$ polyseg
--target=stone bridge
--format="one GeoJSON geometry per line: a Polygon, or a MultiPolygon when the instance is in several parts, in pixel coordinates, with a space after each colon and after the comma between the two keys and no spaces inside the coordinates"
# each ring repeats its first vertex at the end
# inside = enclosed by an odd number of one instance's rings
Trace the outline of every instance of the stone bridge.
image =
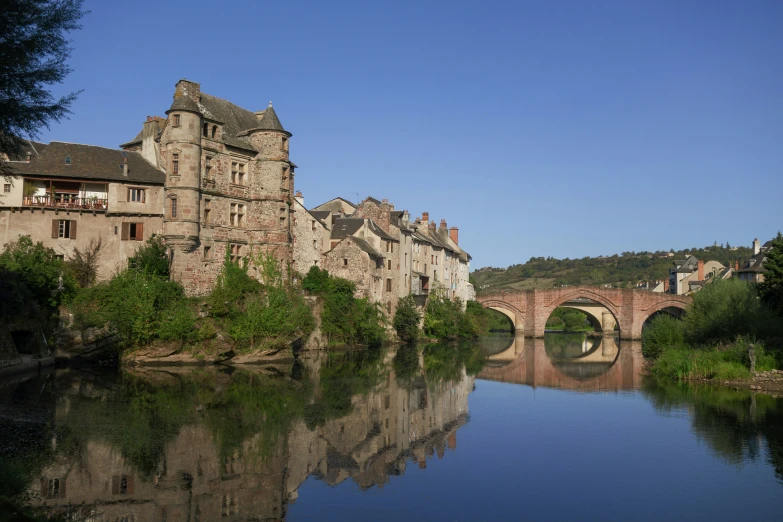
{"type": "Polygon", "coordinates": [[[550,289],[538,289],[523,291],[511,291],[477,296],[477,300],[486,308],[490,308],[506,315],[511,321],[517,333],[529,337],[543,337],[547,320],[556,307],[565,306],[581,309],[597,320],[598,316],[597,308],[589,309],[592,304],[585,300],[592,300],[606,311],[601,311],[600,322],[602,331],[606,332],[613,331],[615,325],[619,326],[621,339],[640,339],[644,323],[653,314],[663,310],[681,313],[691,301],[690,297],[631,289],[620,289],[584,286],[550,289]]]}
{"type": "Polygon", "coordinates": [[[621,350],[613,336],[603,336],[592,349],[585,352],[584,356],[568,359],[551,358],[546,352],[544,339],[515,336],[505,350],[488,357],[486,367],[476,376],[481,379],[541,387],[563,388],[578,391],[614,391],[638,389],[641,385],[644,373],[644,362],[639,341],[623,342],[621,350]]]}

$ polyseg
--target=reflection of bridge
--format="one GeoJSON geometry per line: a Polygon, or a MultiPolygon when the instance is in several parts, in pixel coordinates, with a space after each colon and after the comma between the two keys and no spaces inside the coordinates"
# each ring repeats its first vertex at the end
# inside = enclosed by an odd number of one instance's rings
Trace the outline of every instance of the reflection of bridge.
{"type": "Polygon", "coordinates": [[[618,324],[621,337],[627,339],[640,339],[643,324],[654,313],[668,309],[683,310],[690,301],[689,297],[630,289],[615,289],[596,287],[578,286],[544,290],[540,289],[477,296],[477,300],[485,307],[501,312],[511,320],[517,332],[529,337],[543,337],[546,323],[553,310],[561,305],[579,309],[587,313],[593,323],[601,326],[601,330],[605,332],[613,331],[618,324]],[[594,305],[586,300],[595,301],[594,305]]]}
{"type": "Polygon", "coordinates": [[[479,373],[478,378],[496,381],[586,391],[634,389],[640,386],[643,367],[643,358],[639,343],[627,342],[620,350],[613,336],[603,336],[598,345],[589,350],[584,356],[568,359],[553,359],[546,353],[544,339],[515,336],[506,350],[488,357],[487,367],[479,373]]]}

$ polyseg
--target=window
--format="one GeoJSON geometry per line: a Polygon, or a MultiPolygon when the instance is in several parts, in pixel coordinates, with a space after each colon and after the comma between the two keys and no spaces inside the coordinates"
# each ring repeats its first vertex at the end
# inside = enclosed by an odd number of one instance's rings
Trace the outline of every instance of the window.
{"type": "Polygon", "coordinates": [[[246,166],[244,163],[236,162],[231,162],[231,183],[237,185],[245,185],[245,180],[246,166]]]}
{"type": "Polygon", "coordinates": [[[389,278],[387,278],[386,283],[386,290],[387,292],[391,292],[392,288],[392,280],[389,278]]]}
{"type": "Polygon", "coordinates": [[[170,217],[172,218],[176,218],[177,216],[177,199],[176,197],[172,197],[171,199],[170,197],[170,217]]]}
{"type": "Polygon", "coordinates": [[[313,243],[313,248],[316,249],[317,249],[317,240],[313,240],[312,245],[313,243]]]}
{"type": "Polygon", "coordinates": [[[205,179],[212,180],[214,179],[213,169],[213,165],[212,164],[213,159],[210,155],[205,158],[205,179]]]}
{"type": "Polygon", "coordinates": [[[390,243],[389,241],[385,241],[386,251],[388,254],[390,251],[390,243]]]}
{"type": "Polygon", "coordinates": [[[389,260],[387,262],[387,268],[388,270],[392,270],[392,262],[393,261],[389,260]]]}
{"type": "Polygon", "coordinates": [[[73,220],[52,220],[52,238],[76,239],[76,234],[77,222],[73,220]]]}
{"type": "Polygon", "coordinates": [[[173,117],[173,126],[175,127],[179,127],[181,123],[181,119],[179,114],[174,114],[173,117]]]}
{"type": "Polygon", "coordinates": [[[404,258],[404,266],[407,267],[408,265],[408,258],[407,253],[405,253],[404,258]]]}
{"type": "Polygon", "coordinates": [[[391,253],[394,253],[394,246],[393,242],[390,242],[390,249],[391,253]]]}
{"type": "Polygon", "coordinates": [[[211,247],[209,246],[204,246],[203,253],[203,257],[206,261],[206,259],[211,259],[211,247]]]}
{"type": "Polygon", "coordinates": [[[207,224],[211,223],[211,200],[205,198],[204,203],[204,222],[207,224]]]}
{"type": "Polygon", "coordinates": [[[117,495],[134,494],[134,477],[126,475],[114,475],[112,478],[112,494],[117,495]]]}
{"type": "Polygon", "coordinates": [[[243,227],[245,223],[245,205],[234,203],[230,203],[230,222],[232,226],[239,227],[243,227]]]}
{"type": "MultiPolygon", "coordinates": [[[[391,314],[391,303],[390,301],[386,303],[386,305],[387,313],[391,314]]],[[[387,428],[388,426],[388,418],[387,420],[387,428]]]]}
{"type": "Polygon", "coordinates": [[[173,153],[172,156],[172,175],[179,175],[179,154],[177,153],[173,153]]]}
{"type": "Polygon", "coordinates": [[[137,223],[123,222],[122,225],[122,229],[121,240],[143,241],[143,223],[137,223]]]}
{"type": "Polygon", "coordinates": [[[409,285],[408,276],[409,275],[405,274],[405,286],[407,289],[409,285]]]}
{"type": "Polygon", "coordinates": [[[238,264],[242,257],[242,245],[234,244],[230,244],[230,261],[238,264]]]}
{"type": "Polygon", "coordinates": [[[314,231],[316,230],[316,224],[315,220],[311,220],[311,230],[314,231]]]}
{"type": "Polygon", "coordinates": [[[4,185],[4,193],[10,193],[11,191],[11,184],[7,183],[5,184],[4,185]]]}
{"type": "Polygon", "coordinates": [[[61,479],[57,478],[45,480],[47,481],[42,480],[42,496],[49,499],[56,498],[61,498],[65,496],[65,481],[61,479]]]}
{"type": "Polygon", "coordinates": [[[71,163],[71,156],[66,156],[64,161],[66,165],[70,165],[71,163]]]}
{"type": "Polygon", "coordinates": [[[343,266],[348,266],[348,260],[347,258],[343,258],[343,266]]]}
{"type": "Polygon", "coordinates": [[[282,149],[280,150],[287,151],[288,151],[288,139],[287,137],[283,137],[282,140],[282,149]]]}
{"type": "Polygon", "coordinates": [[[216,136],[217,128],[219,128],[215,125],[212,126],[211,137],[214,139],[216,136]]]}
{"type": "Polygon", "coordinates": [[[138,202],[145,203],[145,189],[139,188],[128,188],[128,196],[127,200],[130,202],[138,202]]]}
{"type": "Polygon", "coordinates": [[[208,134],[209,124],[205,122],[203,125],[202,133],[203,137],[208,137],[208,134]]]}

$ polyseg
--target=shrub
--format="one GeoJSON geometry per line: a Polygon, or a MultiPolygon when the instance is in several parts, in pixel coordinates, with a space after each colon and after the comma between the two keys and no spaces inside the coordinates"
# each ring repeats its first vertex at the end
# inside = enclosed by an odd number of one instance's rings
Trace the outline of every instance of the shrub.
{"type": "Polygon", "coordinates": [[[330,277],[328,271],[324,269],[323,270],[316,266],[312,266],[302,281],[302,288],[316,295],[323,295],[328,290],[330,277]]]}
{"type": "Polygon", "coordinates": [[[442,340],[475,337],[478,333],[476,322],[466,316],[462,309],[462,303],[460,299],[450,300],[442,288],[436,288],[430,293],[425,311],[424,322],[424,332],[429,336],[442,340]]]}
{"type": "Polygon", "coordinates": [[[772,312],[762,305],[753,286],[738,279],[716,281],[706,286],[699,292],[695,294],[684,318],[686,339],[691,345],[701,345],[720,342],[729,342],[740,336],[760,339],[781,336],[781,322],[772,312]]]}
{"type": "Polygon", "coordinates": [[[44,247],[40,242],[34,244],[29,236],[20,236],[17,241],[6,244],[4,250],[0,256],[0,268],[14,274],[18,285],[26,286],[32,297],[40,306],[55,307],[72,297],[76,289],[76,282],[65,266],[63,261],[57,257],[53,249],[44,247]]]}
{"type": "Polygon", "coordinates": [[[128,263],[129,269],[136,270],[154,276],[165,278],[169,278],[169,258],[167,252],[167,248],[160,236],[153,235],[147,242],[136,251],[135,255],[129,258],[128,263]]]}
{"type": "Polygon", "coordinates": [[[244,312],[236,317],[231,323],[228,331],[235,342],[249,342],[251,348],[262,346],[273,348],[281,348],[297,338],[309,334],[314,327],[314,319],[312,313],[302,297],[297,293],[288,291],[280,286],[269,286],[264,293],[251,296],[247,300],[244,312]]]}
{"type": "Polygon", "coordinates": [[[84,251],[80,251],[78,248],[74,247],[73,253],[67,262],[66,265],[73,276],[78,285],[83,288],[93,285],[96,282],[98,270],[98,260],[102,246],[102,240],[100,236],[96,242],[94,238],[90,238],[88,246],[84,251]]]}
{"type": "Polygon", "coordinates": [[[661,314],[654,317],[651,321],[649,325],[645,327],[642,333],[642,349],[644,356],[653,359],[657,358],[665,351],[671,348],[676,349],[682,349],[686,347],[685,340],[685,331],[683,322],[667,314],[661,314]]]}
{"type": "Polygon", "coordinates": [[[365,298],[355,300],[354,305],[354,326],[353,331],[354,337],[349,344],[359,344],[373,347],[381,345],[386,339],[386,332],[385,327],[386,321],[386,317],[378,303],[372,303],[365,298]]]}
{"type": "Polygon", "coordinates": [[[413,342],[418,338],[419,332],[419,324],[421,320],[421,316],[417,308],[413,296],[407,296],[399,299],[394,318],[393,319],[393,326],[399,339],[404,342],[413,342]]]}
{"type": "Polygon", "coordinates": [[[248,266],[245,260],[241,266],[231,261],[227,252],[222,271],[211,294],[207,299],[211,316],[217,317],[234,316],[241,313],[241,303],[246,295],[258,292],[261,288],[261,284],[247,274],[248,266]]]}

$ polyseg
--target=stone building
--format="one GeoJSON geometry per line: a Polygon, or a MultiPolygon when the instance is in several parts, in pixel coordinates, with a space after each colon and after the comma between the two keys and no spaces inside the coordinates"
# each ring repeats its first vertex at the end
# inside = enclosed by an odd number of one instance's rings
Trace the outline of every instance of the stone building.
{"type": "Polygon", "coordinates": [[[764,266],[767,257],[767,253],[772,247],[772,241],[767,241],[762,247],[757,237],[753,242],[753,254],[742,266],[738,266],[736,271],[739,278],[744,281],[758,283],[763,282],[766,269],[764,266]]]}
{"type": "Polygon", "coordinates": [[[201,92],[200,84],[182,79],[175,86],[174,98],[166,118],[148,117],[137,137],[121,146],[125,151],[136,151],[165,173],[165,193],[163,235],[171,253],[171,278],[181,283],[188,295],[204,295],[213,288],[225,257],[236,261],[249,260],[252,274],[255,268],[253,260],[262,255],[272,255],[285,271],[293,261],[292,227],[294,176],[295,165],[289,159],[289,141],[292,134],[284,129],[271,104],[263,111],[252,112],[225,100],[201,92]]]}
{"type": "Polygon", "coordinates": [[[329,212],[308,211],[305,207],[301,192],[297,192],[293,204],[293,222],[292,226],[293,236],[293,261],[291,266],[294,271],[304,275],[314,266],[323,267],[323,259],[324,245],[329,245],[331,221],[324,219],[329,217],[329,212]]]}
{"type": "Polygon", "coordinates": [[[146,161],[139,152],[115,150],[101,147],[54,141],[48,144],[29,142],[19,157],[7,159],[4,163],[14,171],[10,178],[3,180],[3,191],[0,198],[0,245],[14,241],[22,235],[29,235],[34,242],[40,242],[66,259],[73,255],[75,247],[84,252],[91,240],[101,240],[98,279],[107,279],[119,268],[126,266],[128,258],[153,234],[162,234],[163,227],[164,174],[146,161]]]}

